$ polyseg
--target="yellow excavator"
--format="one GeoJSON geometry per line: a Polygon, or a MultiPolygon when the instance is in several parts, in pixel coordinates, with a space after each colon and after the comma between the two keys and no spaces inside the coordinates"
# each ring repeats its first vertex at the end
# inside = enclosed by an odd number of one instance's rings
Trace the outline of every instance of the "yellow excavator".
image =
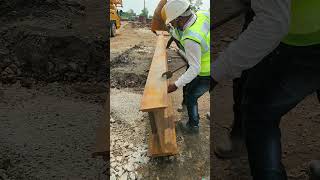
{"type": "Polygon", "coordinates": [[[167,0],[160,0],[156,9],[155,9],[152,21],[151,27],[151,31],[155,33],[157,32],[155,31],[166,31],[168,30],[163,19],[164,18],[162,13],[162,9],[165,4],[166,4],[167,0]]]}
{"type": "MultiPolygon", "coordinates": [[[[123,3],[122,0],[110,0],[110,36],[112,37],[116,36],[116,32],[121,26],[121,19],[120,17],[118,8],[121,7],[123,7],[123,3]]],[[[160,0],[157,8],[154,13],[153,19],[152,22],[152,27],[151,29],[153,32],[158,31],[162,31],[167,30],[163,20],[161,16],[161,10],[164,5],[167,1],[168,0],[160,0]]]]}
{"type": "Polygon", "coordinates": [[[123,7],[122,4],[122,0],[110,0],[110,36],[113,37],[117,34],[116,33],[117,29],[119,29],[121,25],[121,20],[118,9],[119,7],[123,7]]]}

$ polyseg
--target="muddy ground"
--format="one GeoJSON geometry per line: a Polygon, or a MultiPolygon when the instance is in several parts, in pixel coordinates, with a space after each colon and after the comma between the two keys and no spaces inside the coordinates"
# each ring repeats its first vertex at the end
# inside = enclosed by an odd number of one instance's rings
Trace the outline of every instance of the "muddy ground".
{"type": "Polygon", "coordinates": [[[0,134],[0,179],[40,179],[106,179],[105,170],[107,165],[101,158],[95,159],[91,157],[96,141],[96,128],[105,117],[104,109],[106,96],[107,82],[107,65],[105,56],[106,44],[106,5],[100,1],[72,0],[37,0],[33,1],[15,0],[2,0],[0,4],[0,134]]]}
{"type": "Polygon", "coordinates": [[[83,0],[47,0],[27,1],[15,0],[11,1],[5,0],[0,2],[0,81],[4,83],[14,83],[20,79],[34,79],[48,82],[63,81],[74,82],[85,81],[89,81],[107,82],[107,77],[105,52],[107,48],[106,37],[107,33],[105,23],[105,16],[106,6],[98,2],[94,2],[83,0]]]}
{"type": "MultiPolygon", "coordinates": [[[[182,133],[177,127],[177,137],[179,154],[175,156],[164,158],[151,158],[147,157],[146,153],[148,149],[147,142],[150,126],[148,117],[146,113],[139,112],[140,103],[143,92],[143,88],[146,80],[153,55],[156,41],[156,36],[149,30],[140,26],[133,26],[129,23],[125,23],[120,30],[115,38],[111,38],[111,75],[111,133],[111,179],[119,179],[127,177],[130,179],[166,179],[170,180],[183,179],[195,179],[208,178],[210,174],[209,169],[209,134],[210,130],[209,123],[205,116],[209,109],[209,93],[205,94],[199,101],[200,115],[201,116],[200,125],[201,129],[199,135],[190,135],[182,133]]],[[[169,50],[169,68],[171,70],[180,66],[184,63],[173,50],[169,50]]],[[[173,106],[175,110],[179,107],[182,100],[182,90],[179,90],[172,94],[173,102],[173,106]]],[[[180,113],[175,111],[176,120],[185,120],[187,117],[186,113],[180,113]]],[[[185,70],[181,70],[171,79],[176,80],[185,70]]]]}
{"type": "MultiPolygon", "coordinates": [[[[307,97],[296,107],[283,117],[281,124],[283,149],[283,162],[286,168],[290,180],[308,180],[307,173],[306,173],[309,161],[313,159],[319,159],[320,155],[319,151],[320,145],[319,137],[320,137],[319,129],[320,123],[320,104],[317,100],[314,94],[307,97]]],[[[233,103],[232,94],[232,82],[227,82],[226,84],[216,87],[212,104],[214,116],[213,114],[214,125],[212,129],[213,144],[222,142],[221,134],[227,131],[230,127],[233,119],[232,108],[233,103]]],[[[243,180],[250,179],[250,173],[246,156],[230,160],[221,160],[212,155],[211,162],[211,174],[213,179],[222,180],[243,180]]],[[[216,53],[221,51],[234,39],[236,39],[241,29],[243,18],[237,18],[218,29],[211,35],[215,40],[213,46],[216,58],[216,53]]],[[[221,18],[233,12],[237,7],[234,2],[234,0],[230,0],[226,1],[216,1],[214,8],[214,13],[217,19],[221,18]]]]}

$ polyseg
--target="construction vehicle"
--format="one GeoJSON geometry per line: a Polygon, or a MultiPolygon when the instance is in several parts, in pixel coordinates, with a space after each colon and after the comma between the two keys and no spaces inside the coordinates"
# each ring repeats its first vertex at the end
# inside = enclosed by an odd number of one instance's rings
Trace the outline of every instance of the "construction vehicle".
{"type": "Polygon", "coordinates": [[[168,31],[168,30],[167,26],[166,26],[161,13],[163,6],[166,4],[167,0],[160,0],[160,2],[159,2],[157,7],[154,12],[151,26],[151,31],[155,33],[157,32],[155,31],[168,31]]]}
{"type": "Polygon", "coordinates": [[[113,37],[116,35],[116,30],[120,28],[121,24],[120,20],[121,20],[118,9],[119,7],[123,7],[122,4],[122,0],[110,0],[110,36],[113,37]]]}

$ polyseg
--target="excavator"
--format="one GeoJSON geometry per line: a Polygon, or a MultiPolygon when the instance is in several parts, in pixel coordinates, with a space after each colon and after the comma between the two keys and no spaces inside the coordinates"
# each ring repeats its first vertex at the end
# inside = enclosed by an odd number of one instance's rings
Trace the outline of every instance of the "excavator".
{"type": "Polygon", "coordinates": [[[154,12],[153,19],[152,18],[151,31],[155,33],[157,32],[155,31],[168,31],[168,30],[167,26],[166,26],[161,13],[162,11],[163,6],[166,4],[167,0],[160,0],[157,7],[154,12]]]}
{"type": "MultiPolygon", "coordinates": [[[[113,37],[116,35],[116,31],[121,27],[121,20],[118,9],[119,7],[123,7],[123,3],[122,0],[110,0],[110,36],[113,37]]],[[[167,0],[160,0],[158,5],[154,13],[154,15],[152,21],[152,25],[151,29],[154,33],[157,31],[166,31],[168,30],[162,18],[161,13],[162,7],[166,4],[167,0]]]]}
{"type": "Polygon", "coordinates": [[[121,20],[118,9],[119,7],[123,7],[122,0],[110,0],[110,36],[113,37],[117,34],[116,33],[117,29],[119,29],[121,25],[121,20]]]}

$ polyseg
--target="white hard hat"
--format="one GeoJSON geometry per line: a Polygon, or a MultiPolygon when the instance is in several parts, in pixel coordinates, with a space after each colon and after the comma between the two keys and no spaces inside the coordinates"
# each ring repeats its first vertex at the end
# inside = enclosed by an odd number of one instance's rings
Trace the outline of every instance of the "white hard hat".
{"type": "Polygon", "coordinates": [[[190,4],[191,3],[187,0],[169,0],[165,5],[163,8],[165,9],[166,20],[165,23],[167,25],[173,20],[180,16],[189,8],[190,4]]]}

